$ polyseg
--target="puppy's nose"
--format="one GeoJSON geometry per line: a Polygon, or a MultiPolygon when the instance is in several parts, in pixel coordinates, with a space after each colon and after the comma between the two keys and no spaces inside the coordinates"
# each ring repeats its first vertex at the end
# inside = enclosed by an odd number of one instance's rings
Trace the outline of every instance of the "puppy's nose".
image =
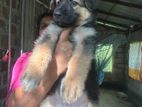
{"type": "Polygon", "coordinates": [[[61,12],[59,11],[55,11],[53,15],[56,17],[61,17],[61,12]]]}

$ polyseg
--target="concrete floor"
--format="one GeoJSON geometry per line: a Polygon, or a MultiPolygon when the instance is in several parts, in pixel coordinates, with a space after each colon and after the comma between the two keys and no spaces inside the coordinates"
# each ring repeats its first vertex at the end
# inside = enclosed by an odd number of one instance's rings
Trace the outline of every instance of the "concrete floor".
{"type": "Polygon", "coordinates": [[[127,98],[128,97],[124,97],[127,99],[121,98],[118,96],[118,92],[113,90],[103,89],[101,89],[100,100],[99,107],[137,107],[135,106],[130,102],[129,101],[127,98]]]}

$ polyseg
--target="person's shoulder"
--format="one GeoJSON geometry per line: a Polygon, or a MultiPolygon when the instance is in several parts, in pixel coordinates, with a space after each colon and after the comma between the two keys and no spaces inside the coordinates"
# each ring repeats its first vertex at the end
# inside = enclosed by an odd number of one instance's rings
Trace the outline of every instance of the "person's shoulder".
{"type": "Polygon", "coordinates": [[[20,57],[18,57],[17,61],[21,61],[20,62],[25,60],[31,56],[32,52],[25,52],[21,54],[20,57]]]}
{"type": "Polygon", "coordinates": [[[32,53],[33,52],[28,52],[30,51],[22,53],[20,57],[26,57],[31,55],[32,53]]]}

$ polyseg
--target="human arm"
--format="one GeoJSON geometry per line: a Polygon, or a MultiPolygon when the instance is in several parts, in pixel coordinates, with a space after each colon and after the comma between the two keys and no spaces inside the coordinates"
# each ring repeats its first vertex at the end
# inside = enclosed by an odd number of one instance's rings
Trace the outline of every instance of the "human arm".
{"type": "Polygon", "coordinates": [[[27,93],[29,92],[25,92],[22,86],[16,88],[11,94],[8,100],[8,107],[38,107],[38,106],[47,93],[50,89],[58,77],[56,73],[56,68],[54,67],[52,67],[53,61],[51,65],[50,63],[51,66],[49,66],[49,70],[52,72],[48,72],[45,76],[44,79],[43,79],[38,87],[39,88],[37,88],[31,92],[27,93]]]}
{"type": "Polygon", "coordinates": [[[54,83],[60,75],[61,74],[65,71],[67,64],[68,61],[71,55],[71,44],[67,41],[68,37],[67,37],[70,30],[69,31],[63,32],[60,39],[59,40],[55,53],[54,57],[50,63],[49,64],[48,71],[50,72],[46,72],[46,73],[40,84],[36,89],[29,93],[25,92],[22,87],[19,87],[14,90],[16,91],[13,91],[8,100],[8,107],[38,107],[40,103],[46,95],[51,88],[54,83]],[[65,49],[66,47],[66,50],[62,50],[62,48],[65,49]]]}

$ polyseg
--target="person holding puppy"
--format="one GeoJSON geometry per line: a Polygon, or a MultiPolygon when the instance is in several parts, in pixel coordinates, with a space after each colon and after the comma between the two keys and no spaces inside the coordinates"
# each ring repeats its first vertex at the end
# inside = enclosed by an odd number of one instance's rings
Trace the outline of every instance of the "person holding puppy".
{"type": "MultiPolygon", "coordinates": [[[[47,72],[37,88],[31,92],[25,92],[20,82],[20,78],[22,75],[25,68],[28,63],[28,60],[32,52],[26,52],[21,55],[17,60],[14,66],[13,71],[12,78],[8,95],[7,102],[7,107],[39,107],[40,102],[41,102],[48,93],[51,88],[56,80],[57,80],[59,76],[65,72],[67,67],[67,64],[71,56],[72,52],[72,45],[69,43],[68,38],[71,28],[68,28],[61,33],[55,52],[51,61],[49,64],[48,69],[49,72],[47,72]]],[[[41,15],[39,20],[37,24],[38,25],[39,35],[48,25],[51,22],[52,18],[52,14],[45,14],[41,15]]]]}

